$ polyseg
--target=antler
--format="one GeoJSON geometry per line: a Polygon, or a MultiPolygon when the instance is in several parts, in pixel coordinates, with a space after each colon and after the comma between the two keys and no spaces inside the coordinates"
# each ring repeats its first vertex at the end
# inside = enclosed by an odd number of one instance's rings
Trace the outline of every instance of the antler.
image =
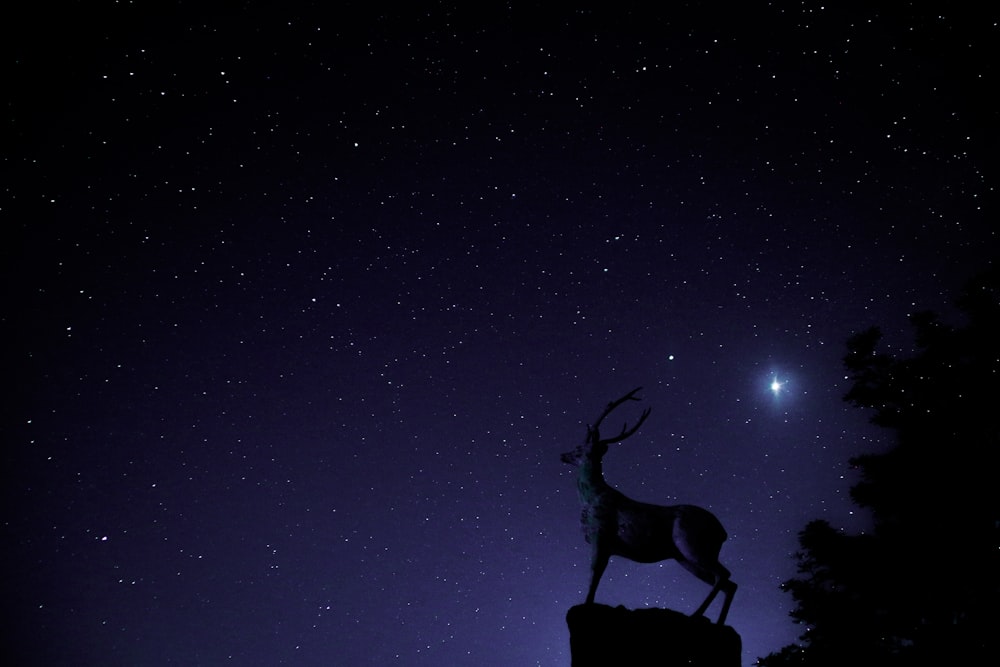
{"type": "Polygon", "coordinates": [[[611,413],[616,408],[623,403],[630,400],[641,401],[634,395],[643,388],[637,387],[623,397],[609,403],[606,407],[590,430],[598,435],[598,443],[607,445],[619,442],[633,435],[643,423],[650,414],[651,408],[645,409],[636,423],[630,430],[628,427],[627,421],[623,426],[621,433],[614,438],[601,440],[599,437],[598,429],[603,419],[611,413]]]}

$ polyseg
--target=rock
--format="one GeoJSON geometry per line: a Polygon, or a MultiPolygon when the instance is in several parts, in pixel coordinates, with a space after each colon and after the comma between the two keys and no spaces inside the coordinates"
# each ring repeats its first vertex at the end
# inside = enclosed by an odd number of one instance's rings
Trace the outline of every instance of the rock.
{"type": "Polygon", "coordinates": [[[732,627],[716,624],[704,617],[693,617],[668,609],[653,608],[630,610],[622,606],[614,607],[598,604],[573,606],[567,613],[573,667],[741,667],[741,638],[732,627]]]}

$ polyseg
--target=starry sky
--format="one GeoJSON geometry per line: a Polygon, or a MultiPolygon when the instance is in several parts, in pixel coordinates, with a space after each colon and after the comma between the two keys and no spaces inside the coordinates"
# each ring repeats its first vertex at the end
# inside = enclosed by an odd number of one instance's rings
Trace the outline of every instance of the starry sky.
{"type": "MultiPolygon", "coordinates": [[[[638,434],[612,448],[604,461],[607,481],[638,501],[699,504],[714,511],[730,533],[721,555],[739,586],[728,621],[742,636],[744,665],[794,640],[790,598],[778,586],[795,573],[796,534],[811,518],[862,531],[868,523],[849,503],[850,456],[887,447],[888,437],[840,399],[848,387],[841,361],[850,334],[880,324],[893,351],[909,350],[907,313],[947,307],[961,284],[995,258],[997,22],[990,9],[844,7],[842,3],[671,3],[663,10],[612,2],[590,9],[523,3],[267,3],[93,2],[24,7],[4,25],[3,225],[3,360],[9,393],[3,407],[3,509],[5,648],[18,664],[131,665],[569,665],[566,610],[584,600],[589,572],[573,472],[558,455],[576,446],[606,403],[641,385],[642,403],[620,407],[616,422],[653,410],[638,434]]],[[[643,566],[613,558],[596,596],[599,603],[695,610],[708,588],[672,562],[643,566]]]]}

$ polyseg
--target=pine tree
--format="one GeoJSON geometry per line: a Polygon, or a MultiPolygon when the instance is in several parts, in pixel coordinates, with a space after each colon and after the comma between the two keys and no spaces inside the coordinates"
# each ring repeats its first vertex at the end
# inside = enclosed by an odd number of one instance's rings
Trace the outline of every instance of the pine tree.
{"type": "Polygon", "coordinates": [[[957,657],[971,654],[994,660],[1000,647],[996,634],[1000,537],[1000,508],[995,459],[1000,450],[1000,422],[994,412],[1000,393],[1000,273],[995,269],[971,281],[955,303],[968,319],[962,328],[947,327],[933,312],[911,316],[915,339],[914,355],[904,358],[878,351],[882,333],[874,328],[851,337],[844,362],[853,382],[845,400],[872,413],[872,422],[894,432],[893,445],[887,452],[865,454],[850,460],[862,478],[850,491],[854,502],[872,513],[874,529],[870,535],[849,535],[822,521],[813,521],[799,534],[798,576],[782,585],[798,603],[791,616],[806,628],[799,643],[759,660],[763,667],[842,665],[851,660],[874,660],[886,665],[953,664],[957,657]]]}

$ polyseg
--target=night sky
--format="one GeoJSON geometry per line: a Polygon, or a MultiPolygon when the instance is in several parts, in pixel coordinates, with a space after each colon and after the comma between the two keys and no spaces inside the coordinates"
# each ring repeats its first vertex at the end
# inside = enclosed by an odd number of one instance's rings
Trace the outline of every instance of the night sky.
{"type": "MultiPolygon", "coordinates": [[[[445,2],[403,11],[366,3],[162,3],[94,2],[45,5],[4,20],[2,325],[7,396],[3,408],[4,649],[18,665],[569,665],[566,610],[583,601],[590,576],[573,471],[558,455],[576,446],[606,403],[641,385],[643,402],[621,407],[612,424],[653,411],[639,432],[607,453],[606,480],[638,501],[699,504],[715,512],[730,533],[721,555],[739,586],[728,621],[742,636],[744,666],[796,639],[782,582],[795,574],[796,533],[815,517],[856,532],[868,522],[849,502],[850,456],[885,448],[891,440],[841,399],[848,386],[841,360],[851,333],[881,324],[891,351],[908,353],[908,313],[947,307],[961,285],[996,257],[997,21],[985,9],[843,9],[842,3],[673,3],[659,11],[606,2],[597,11],[445,2]]],[[[709,589],[673,562],[643,566],[612,557],[597,602],[694,611],[709,589]]]]}

